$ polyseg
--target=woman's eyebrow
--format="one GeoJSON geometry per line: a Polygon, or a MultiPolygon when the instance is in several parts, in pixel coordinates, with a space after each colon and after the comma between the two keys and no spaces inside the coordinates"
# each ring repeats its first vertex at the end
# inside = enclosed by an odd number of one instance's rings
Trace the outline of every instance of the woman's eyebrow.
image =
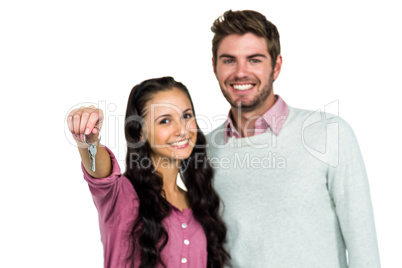
{"type": "MultiPolygon", "coordinates": [[[[154,122],[158,120],[159,118],[164,117],[172,117],[172,115],[170,114],[163,114],[161,115],[156,118],[155,118],[154,122]]],[[[181,113],[185,113],[189,111],[193,112],[192,108],[189,108],[185,110],[181,113]]]]}
{"type": "Polygon", "coordinates": [[[159,118],[164,117],[171,117],[171,114],[165,114],[161,115],[156,118],[155,118],[154,122],[158,120],[159,118]]]}

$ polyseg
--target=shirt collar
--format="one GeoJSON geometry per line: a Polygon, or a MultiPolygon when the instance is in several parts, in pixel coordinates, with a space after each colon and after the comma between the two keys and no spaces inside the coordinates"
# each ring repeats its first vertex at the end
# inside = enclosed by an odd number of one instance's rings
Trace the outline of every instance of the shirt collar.
{"type": "MultiPolygon", "coordinates": [[[[287,105],[279,95],[275,95],[276,100],[273,106],[269,109],[259,118],[257,120],[255,124],[254,135],[258,135],[263,133],[270,129],[275,135],[279,135],[279,133],[289,113],[289,109],[288,109],[287,105]]],[[[225,124],[225,139],[224,141],[226,145],[228,138],[241,138],[241,135],[234,126],[232,119],[231,112],[229,111],[228,117],[225,124]]]]}

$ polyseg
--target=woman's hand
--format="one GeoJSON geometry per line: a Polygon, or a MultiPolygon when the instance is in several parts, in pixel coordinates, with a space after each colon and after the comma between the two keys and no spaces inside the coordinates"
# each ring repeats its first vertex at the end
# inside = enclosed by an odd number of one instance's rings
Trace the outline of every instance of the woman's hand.
{"type": "Polygon", "coordinates": [[[67,118],[68,127],[77,143],[82,162],[87,172],[94,178],[103,178],[109,176],[111,173],[112,168],[110,155],[104,147],[97,143],[99,133],[96,127],[100,130],[103,122],[104,116],[103,111],[92,105],[88,107],[81,107],[71,111],[67,118]],[[84,140],[84,135],[85,133],[87,143],[92,144],[97,144],[97,152],[95,156],[95,171],[91,170],[89,153],[88,152],[88,146],[84,140]]]}
{"type": "Polygon", "coordinates": [[[67,121],[68,127],[74,138],[79,145],[87,146],[84,142],[84,134],[87,135],[86,139],[88,143],[97,143],[99,133],[96,127],[100,130],[101,129],[104,117],[103,111],[100,109],[98,109],[92,105],[88,107],[83,106],[77,109],[72,110],[68,116],[67,121]]]}

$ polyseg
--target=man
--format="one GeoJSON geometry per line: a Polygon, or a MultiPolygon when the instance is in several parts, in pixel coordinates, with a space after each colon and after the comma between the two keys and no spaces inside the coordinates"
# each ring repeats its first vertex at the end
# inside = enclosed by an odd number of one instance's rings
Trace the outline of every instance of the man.
{"type": "Polygon", "coordinates": [[[210,161],[216,169],[215,186],[224,204],[223,216],[228,228],[228,249],[232,257],[231,267],[315,268],[380,267],[378,249],[368,183],[364,165],[354,133],[345,121],[333,115],[302,110],[288,106],[280,96],[274,94],[273,83],[281,71],[282,61],[280,50],[279,34],[275,26],[260,13],[253,11],[228,11],[213,23],[213,69],[223,94],[231,106],[227,121],[208,135],[210,161]]]}

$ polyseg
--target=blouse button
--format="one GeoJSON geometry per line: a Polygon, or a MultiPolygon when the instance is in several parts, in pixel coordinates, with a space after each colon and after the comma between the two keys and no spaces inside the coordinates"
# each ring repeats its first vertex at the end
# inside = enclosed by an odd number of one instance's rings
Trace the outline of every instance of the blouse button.
{"type": "Polygon", "coordinates": [[[181,263],[186,263],[187,261],[187,259],[186,258],[182,258],[181,261],[181,263]]]}
{"type": "Polygon", "coordinates": [[[183,229],[187,228],[187,224],[186,223],[182,223],[182,225],[181,225],[183,229]]]}
{"type": "Polygon", "coordinates": [[[190,241],[186,239],[185,241],[184,239],[184,244],[187,245],[191,244],[190,243],[190,241]]]}

